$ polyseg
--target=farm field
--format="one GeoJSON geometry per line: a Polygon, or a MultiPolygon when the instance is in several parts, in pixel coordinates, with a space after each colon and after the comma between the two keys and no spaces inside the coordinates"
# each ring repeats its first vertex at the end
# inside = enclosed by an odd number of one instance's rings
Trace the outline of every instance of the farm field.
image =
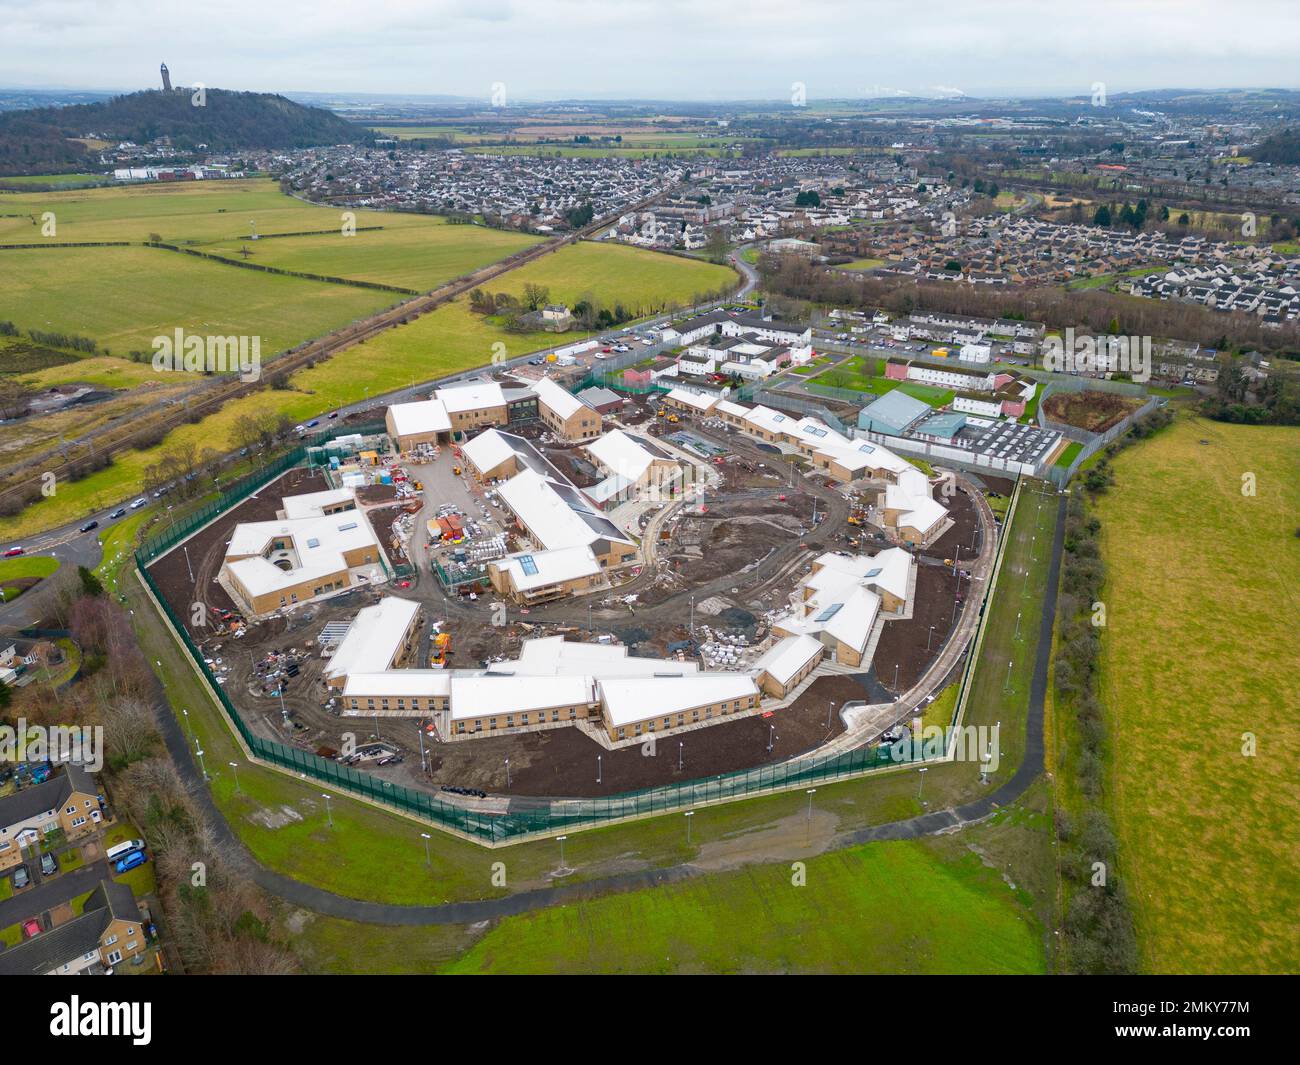
{"type": "Polygon", "coordinates": [[[430,218],[425,225],[359,231],[346,238],[337,233],[252,241],[238,239],[205,245],[202,251],[245,262],[241,249],[249,252],[246,262],[275,268],[393,285],[424,292],[452,279],[537,244],[543,238],[473,225],[449,225],[441,219],[430,218]]]}
{"type": "Polygon", "coordinates": [[[161,249],[140,247],[1,250],[0,300],[17,326],[90,337],[111,353],[124,354],[133,350],[152,351],[152,337],[179,329],[202,334],[260,336],[264,363],[280,351],[397,302],[400,295],[237,269],[161,249]]]}
{"type": "Polygon", "coordinates": [[[1102,700],[1115,742],[1111,758],[1112,810],[1120,845],[1120,864],[1128,879],[1143,969],[1162,973],[1300,971],[1300,884],[1294,876],[1300,801],[1295,785],[1300,729],[1293,698],[1300,663],[1295,636],[1300,627],[1300,539],[1294,534],[1300,506],[1300,429],[1235,426],[1184,416],[1153,438],[1126,450],[1113,460],[1117,483],[1098,501],[1108,614],[1102,642],[1102,700]],[[1256,495],[1242,495],[1243,475],[1257,477],[1256,495]],[[1242,756],[1247,733],[1257,738],[1257,754],[1242,756]]]}
{"type": "MultiPolygon", "coordinates": [[[[0,243],[53,243],[99,241],[147,241],[155,233],[165,242],[178,244],[232,240],[249,235],[254,225],[259,235],[317,230],[339,231],[342,213],[339,209],[312,204],[283,194],[271,178],[193,182],[153,183],[84,190],[20,193],[0,197],[0,243]],[[54,213],[58,232],[52,237],[41,236],[41,217],[46,211],[54,213]]],[[[439,220],[415,214],[356,211],[356,226],[383,225],[387,229],[429,226],[439,220]]]]}

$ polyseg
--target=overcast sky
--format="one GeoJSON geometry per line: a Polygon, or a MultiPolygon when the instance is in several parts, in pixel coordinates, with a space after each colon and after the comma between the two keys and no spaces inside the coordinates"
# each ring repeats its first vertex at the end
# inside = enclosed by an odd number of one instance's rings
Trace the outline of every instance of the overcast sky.
{"type": "Polygon", "coordinates": [[[159,61],[168,62],[174,83],[247,90],[443,94],[489,97],[493,83],[503,83],[507,99],[599,98],[720,99],[788,99],[793,81],[805,84],[808,99],[912,94],[1088,94],[1094,82],[1104,82],[1108,93],[1166,87],[1300,87],[1300,2],[1296,0],[866,0],[856,3],[827,0],[608,0],[602,4],[569,0],[210,0],[0,0],[0,87],[120,89],[156,87],[159,61]]]}

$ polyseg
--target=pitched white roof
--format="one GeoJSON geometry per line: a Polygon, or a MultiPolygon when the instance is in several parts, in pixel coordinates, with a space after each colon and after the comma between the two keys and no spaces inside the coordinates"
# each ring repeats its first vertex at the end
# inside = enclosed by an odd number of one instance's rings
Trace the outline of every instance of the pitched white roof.
{"type": "Polygon", "coordinates": [[[464,455],[480,473],[493,469],[514,456],[515,452],[503,434],[495,428],[491,428],[476,436],[461,447],[464,455]]]}
{"type": "Polygon", "coordinates": [[[774,644],[754,665],[755,674],[768,673],[779,683],[784,685],[823,650],[823,645],[811,635],[802,634],[783,638],[774,644]]]}
{"type": "Polygon", "coordinates": [[[394,669],[377,672],[349,673],[342,693],[344,697],[351,696],[436,696],[447,697],[450,693],[451,675],[446,669],[394,669]]]}
{"type": "Polygon", "coordinates": [[[602,679],[597,682],[597,689],[603,703],[606,717],[615,727],[653,718],[663,717],[704,705],[757,695],[758,690],[752,677],[736,674],[709,673],[686,677],[627,679],[602,679]]]}
{"type": "Polygon", "coordinates": [[[749,409],[743,405],[727,400],[720,400],[717,405],[716,409],[717,413],[743,418],[749,413],[749,409]]]}
{"type": "Polygon", "coordinates": [[[451,429],[450,419],[445,405],[439,398],[429,400],[390,405],[389,410],[395,431],[400,437],[431,432],[445,432],[451,429]]]}
{"type": "Polygon", "coordinates": [[[633,483],[637,482],[657,457],[651,451],[634,437],[620,429],[613,429],[584,447],[606,471],[624,478],[633,483]]]}
{"type": "Polygon", "coordinates": [[[819,448],[834,447],[848,447],[852,442],[817,418],[804,417],[787,431],[797,438],[819,448]]]}
{"type": "Polygon", "coordinates": [[[347,487],[286,497],[282,498],[282,506],[286,519],[292,519],[322,516],[324,509],[346,501],[354,501],[354,490],[347,487]]]}
{"type": "Polygon", "coordinates": [[[601,568],[590,547],[585,545],[553,550],[521,552],[506,556],[493,564],[509,572],[516,588],[524,591],[596,574],[601,568]]]}
{"type": "Polygon", "coordinates": [[[542,403],[562,419],[567,419],[587,405],[549,378],[542,378],[530,384],[541,403],[542,403]]]}
{"type": "Polygon", "coordinates": [[[899,484],[886,486],[884,507],[899,510],[898,524],[911,526],[924,535],[941,522],[947,514],[947,510],[931,496],[928,478],[914,467],[899,474],[899,484]]]}
{"type": "Polygon", "coordinates": [[[783,434],[791,431],[798,421],[790,415],[777,411],[762,405],[757,405],[747,413],[746,420],[753,425],[772,433],[783,434]]]}
{"type": "Polygon", "coordinates": [[[419,610],[418,602],[388,595],[376,604],[359,610],[343,639],[324,669],[325,678],[333,678],[363,671],[372,672],[386,670],[401,647],[403,637],[419,610]]]}
{"type": "Polygon", "coordinates": [[[717,397],[699,394],[682,388],[674,388],[667,394],[666,398],[692,407],[702,412],[711,411],[718,402],[717,397]]]}
{"type": "Polygon", "coordinates": [[[827,552],[815,561],[822,567],[806,579],[805,584],[824,598],[847,594],[857,584],[888,592],[902,599],[906,599],[910,576],[914,561],[909,552],[901,548],[888,548],[873,556],[861,555],[846,556],[827,552]]]}
{"type": "Polygon", "coordinates": [[[520,677],[491,675],[472,677],[453,676],[450,688],[451,699],[450,710],[452,720],[562,707],[587,705],[592,702],[590,679],[583,676],[520,677]]]}
{"type": "Polygon", "coordinates": [[[499,493],[504,502],[546,550],[552,550],[590,544],[602,538],[631,543],[611,522],[597,511],[571,485],[559,485],[532,470],[524,470],[500,486],[499,493]]]}
{"type": "Polygon", "coordinates": [[[440,388],[435,391],[435,400],[442,402],[448,413],[477,410],[502,406],[506,403],[504,394],[499,383],[488,381],[476,381],[472,382],[440,388]]]}
{"type": "Polygon", "coordinates": [[[227,568],[251,596],[259,596],[336,573],[349,567],[343,554],[359,548],[374,547],[376,560],[381,550],[370,523],[359,511],[351,510],[329,515],[244,523],[235,526],[225,553],[227,560],[234,556],[251,556],[226,563],[227,568]],[[297,564],[286,571],[261,555],[275,539],[291,541],[297,564]]]}

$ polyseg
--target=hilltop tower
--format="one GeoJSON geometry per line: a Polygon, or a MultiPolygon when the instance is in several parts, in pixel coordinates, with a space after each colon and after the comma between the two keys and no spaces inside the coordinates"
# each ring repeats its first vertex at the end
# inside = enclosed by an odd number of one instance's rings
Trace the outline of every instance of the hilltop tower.
{"type": "Polygon", "coordinates": [[[163,90],[165,92],[170,92],[172,89],[169,72],[165,62],[161,64],[161,74],[163,90]]]}

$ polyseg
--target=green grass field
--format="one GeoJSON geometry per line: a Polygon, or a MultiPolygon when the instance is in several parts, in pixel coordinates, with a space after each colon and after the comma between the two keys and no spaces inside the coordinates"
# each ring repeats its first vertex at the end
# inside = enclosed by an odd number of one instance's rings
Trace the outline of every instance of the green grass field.
{"type": "Polygon", "coordinates": [[[446,971],[454,973],[829,973],[1024,973],[1045,971],[1040,937],[1004,882],[972,853],[957,861],[940,861],[924,842],[891,842],[857,847],[806,860],[806,884],[795,887],[790,864],[763,865],[506,919],[446,971]]]}
{"type": "MultiPolygon", "coordinates": [[[[146,241],[155,233],[165,242],[178,244],[226,241],[247,237],[255,230],[260,235],[320,230],[340,231],[343,210],[309,203],[283,194],[272,179],[241,180],[146,184],[84,190],[18,193],[1,198],[0,243],[45,243],[97,241],[146,241]],[[57,228],[53,237],[42,235],[42,215],[53,212],[57,228]]],[[[418,214],[355,211],[357,226],[382,225],[387,229],[435,226],[440,220],[418,214]]]]}
{"type": "Polygon", "coordinates": [[[48,578],[60,568],[59,560],[50,556],[26,556],[0,560],[0,603],[23,594],[16,589],[5,589],[4,584],[9,581],[31,578],[48,578]]]}
{"type": "MultiPolygon", "coordinates": [[[[101,174],[73,173],[71,174],[57,174],[12,176],[0,178],[0,189],[12,188],[21,189],[32,186],[76,186],[94,183],[99,184],[109,184],[112,180],[111,176],[101,174]]],[[[0,208],[6,201],[0,200],[0,208]]],[[[0,213],[9,213],[1,210],[0,213]]]]}
{"type": "Polygon", "coordinates": [[[278,352],[395,303],[400,295],[280,276],[208,262],[189,256],[150,247],[0,251],[0,301],[7,307],[6,314],[20,327],[69,333],[92,338],[117,356],[133,350],[152,352],[152,337],[171,334],[178,327],[195,334],[260,336],[264,363],[278,352]]]}
{"type": "Polygon", "coordinates": [[[1112,756],[1113,810],[1145,970],[1164,973],[1300,971],[1300,880],[1295,876],[1300,795],[1295,786],[1300,732],[1294,697],[1300,662],[1295,635],[1300,631],[1300,429],[1232,426],[1182,415],[1173,426],[1114,459],[1117,482],[1098,502],[1103,555],[1108,570],[1101,692],[1115,742],[1112,756]],[[1244,475],[1256,476],[1257,494],[1242,495],[1244,475]],[[1259,745],[1253,758],[1241,753],[1248,732],[1259,745]]]}
{"type": "Polygon", "coordinates": [[[249,251],[248,262],[282,269],[394,285],[422,292],[538,243],[543,238],[473,225],[448,225],[440,219],[427,219],[429,224],[370,231],[361,230],[346,238],[337,233],[298,237],[285,237],[259,241],[233,240],[204,245],[203,251],[245,262],[241,249],[249,251]]]}

